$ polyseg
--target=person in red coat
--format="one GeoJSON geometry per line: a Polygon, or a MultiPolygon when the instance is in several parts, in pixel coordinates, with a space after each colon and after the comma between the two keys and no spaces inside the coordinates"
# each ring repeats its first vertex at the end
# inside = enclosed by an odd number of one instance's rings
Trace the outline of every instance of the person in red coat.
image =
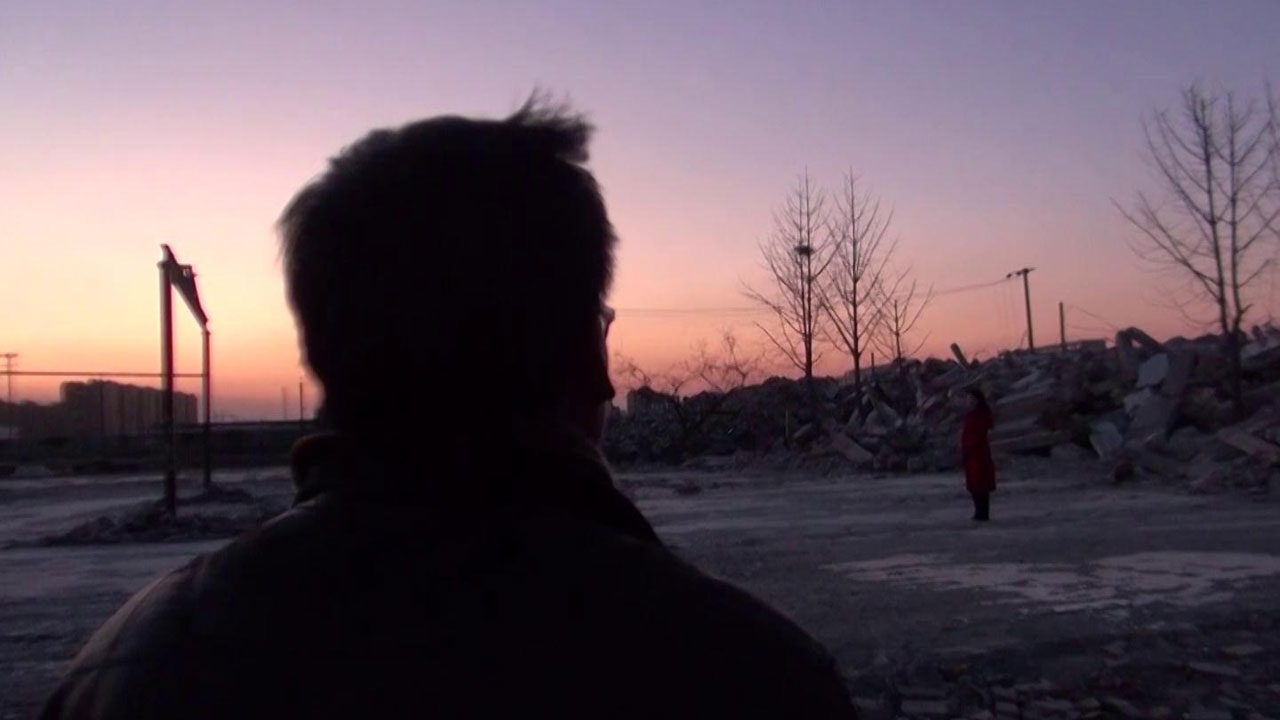
{"type": "Polygon", "coordinates": [[[990,495],[996,488],[994,464],[988,437],[994,423],[994,415],[983,392],[977,388],[971,388],[969,409],[963,419],[961,451],[966,477],[966,487],[973,499],[975,509],[974,520],[984,522],[990,519],[990,495]]]}

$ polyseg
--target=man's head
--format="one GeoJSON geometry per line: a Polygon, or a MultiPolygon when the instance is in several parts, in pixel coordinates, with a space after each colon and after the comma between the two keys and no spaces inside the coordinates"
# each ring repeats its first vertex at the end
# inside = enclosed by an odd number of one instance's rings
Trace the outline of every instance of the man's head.
{"type": "Polygon", "coordinates": [[[338,429],[355,433],[384,433],[424,422],[482,432],[505,423],[564,423],[598,438],[600,409],[612,396],[604,344],[604,298],[611,282],[614,236],[596,180],[584,167],[591,127],[580,117],[534,100],[504,121],[438,117],[367,135],[332,160],[326,173],[293,198],[280,220],[287,289],[307,362],[324,388],[326,416],[338,429]]]}

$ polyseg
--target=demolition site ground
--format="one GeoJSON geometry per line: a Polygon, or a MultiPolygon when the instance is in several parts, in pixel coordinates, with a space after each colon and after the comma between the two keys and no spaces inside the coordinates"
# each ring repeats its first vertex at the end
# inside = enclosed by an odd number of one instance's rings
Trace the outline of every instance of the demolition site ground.
{"type": "MultiPolygon", "coordinates": [[[[1178,717],[1231,720],[1280,716],[1280,505],[1265,491],[1196,495],[1148,480],[1114,486],[1104,464],[1019,461],[1003,468],[991,524],[974,524],[961,478],[953,474],[897,476],[658,472],[620,475],[619,484],[640,506],[675,552],[706,571],[738,583],[782,610],[824,643],[837,659],[863,717],[969,718],[1178,717]]],[[[131,594],[153,577],[223,544],[223,540],[48,545],[37,541],[156,497],[154,478],[14,480],[0,482],[0,718],[32,716],[81,642],[131,594]]],[[[290,486],[280,471],[222,476],[218,485],[245,490],[262,502],[287,502],[290,486]]],[[[186,512],[235,512],[215,503],[186,512]]],[[[192,480],[182,494],[198,492],[192,480]]]]}

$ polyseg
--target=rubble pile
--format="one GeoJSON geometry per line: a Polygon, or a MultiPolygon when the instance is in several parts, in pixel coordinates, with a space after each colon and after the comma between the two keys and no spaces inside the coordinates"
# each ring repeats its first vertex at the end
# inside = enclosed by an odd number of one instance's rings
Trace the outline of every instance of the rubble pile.
{"type": "Polygon", "coordinates": [[[98,545],[128,543],[180,542],[234,537],[248,530],[256,528],[288,509],[289,503],[285,497],[255,498],[237,490],[231,490],[226,497],[215,501],[203,497],[195,499],[195,504],[224,503],[223,507],[201,512],[182,511],[189,504],[185,499],[177,518],[168,513],[163,501],[142,503],[121,512],[97,517],[83,522],[63,532],[44,537],[35,542],[35,546],[98,545]]]}
{"type": "Polygon", "coordinates": [[[1243,407],[1238,413],[1228,391],[1231,366],[1219,335],[1159,342],[1136,327],[1120,331],[1111,343],[1098,339],[1032,352],[1010,352],[985,362],[970,362],[956,345],[951,359],[912,360],[863,372],[860,389],[851,377],[815,380],[812,396],[802,381],[779,378],[731,391],[676,398],[643,388],[630,394],[628,412],[615,412],[606,439],[606,452],[614,462],[681,462],[700,456],[785,453],[834,458],[860,469],[901,472],[945,471],[959,468],[958,436],[969,388],[981,388],[997,416],[991,444],[997,454],[1037,454],[1065,461],[1098,460],[1117,481],[1140,475],[1187,482],[1196,492],[1212,492],[1233,485],[1263,487],[1280,465],[1280,328],[1254,328],[1241,352],[1243,407]]]}

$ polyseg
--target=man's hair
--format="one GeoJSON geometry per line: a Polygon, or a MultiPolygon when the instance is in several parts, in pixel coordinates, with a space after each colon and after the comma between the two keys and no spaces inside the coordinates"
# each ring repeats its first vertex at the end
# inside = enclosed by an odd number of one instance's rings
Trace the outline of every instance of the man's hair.
{"type": "Polygon", "coordinates": [[[571,360],[589,340],[611,281],[615,239],[596,180],[584,167],[592,128],[582,117],[535,96],[505,121],[444,116],[372,132],[331,160],[327,172],[294,196],[279,220],[287,288],[306,361],[324,388],[326,417],[335,426],[348,429],[423,416],[435,416],[444,424],[518,416],[552,408],[576,379],[571,360]]]}

